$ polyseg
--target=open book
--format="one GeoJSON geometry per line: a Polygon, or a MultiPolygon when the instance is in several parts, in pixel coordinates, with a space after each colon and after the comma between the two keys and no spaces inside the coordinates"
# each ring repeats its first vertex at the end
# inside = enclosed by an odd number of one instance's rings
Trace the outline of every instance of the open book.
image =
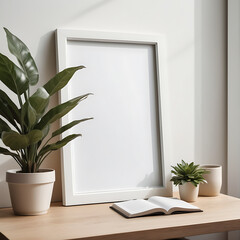
{"type": "Polygon", "coordinates": [[[170,198],[164,197],[154,196],[146,200],[141,199],[125,201],[125,202],[114,203],[111,207],[113,209],[124,216],[128,218],[135,217],[150,215],[157,214],[166,214],[190,212],[202,212],[202,210],[197,207],[186,202],[175,198],[170,198]]]}

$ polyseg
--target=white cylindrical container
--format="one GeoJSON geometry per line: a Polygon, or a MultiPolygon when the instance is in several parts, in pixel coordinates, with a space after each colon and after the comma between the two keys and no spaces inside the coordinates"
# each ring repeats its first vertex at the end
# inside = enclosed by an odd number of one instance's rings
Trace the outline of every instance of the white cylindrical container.
{"type": "Polygon", "coordinates": [[[188,182],[185,183],[181,185],[179,185],[179,189],[180,199],[181,199],[188,202],[193,202],[197,200],[199,190],[199,186],[198,184],[196,188],[193,184],[194,183],[188,182]]]}
{"type": "Polygon", "coordinates": [[[204,179],[208,182],[206,183],[200,184],[199,193],[199,195],[204,196],[216,196],[220,194],[220,192],[222,184],[222,166],[218,165],[204,165],[200,166],[200,167],[207,170],[209,172],[205,174],[203,174],[204,179]]]}
{"type": "Polygon", "coordinates": [[[49,209],[52,195],[53,186],[55,179],[55,170],[51,169],[43,169],[35,173],[21,173],[20,170],[8,170],[6,174],[6,180],[8,183],[11,200],[13,210],[16,215],[39,215],[47,213],[48,209],[49,209]]]}

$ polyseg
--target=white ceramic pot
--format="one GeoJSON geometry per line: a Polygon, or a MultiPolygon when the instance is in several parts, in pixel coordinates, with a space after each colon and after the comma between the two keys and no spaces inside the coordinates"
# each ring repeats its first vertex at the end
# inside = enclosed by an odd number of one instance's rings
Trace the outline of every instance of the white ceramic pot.
{"type": "Polygon", "coordinates": [[[22,173],[18,170],[8,170],[6,174],[6,180],[8,183],[11,200],[13,210],[16,215],[39,215],[47,213],[48,209],[49,209],[52,195],[53,186],[55,179],[55,170],[51,169],[42,169],[38,171],[40,172],[34,173],[22,173]]]}
{"type": "Polygon", "coordinates": [[[191,182],[187,182],[182,185],[179,185],[179,190],[180,198],[185,201],[189,202],[193,202],[197,200],[199,189],[199,184],[196,188],[191,182]]]}
{"type": "Polygon", "coordinates": [[[216,196],[220,194],[220,192],[222,184],[222,166],[218,165],[204,165],[199,167],[205,169],[210,172],[209,173],[203,174],[204,179],[208,182],[206,183],[200,184],[199,195],[204,196],[216,196]]]}

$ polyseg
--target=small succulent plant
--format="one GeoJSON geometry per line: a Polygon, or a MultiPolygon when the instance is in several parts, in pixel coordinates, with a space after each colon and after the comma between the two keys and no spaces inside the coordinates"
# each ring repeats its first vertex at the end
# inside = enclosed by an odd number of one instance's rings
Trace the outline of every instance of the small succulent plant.
{"type": "Polygon", "coordinates": [[[206,183],[206,181],[203,176],[203,174],[208,173],[208,171],[199,167],[199,165],[195,165],[193,161],[189,164],[182,160],[182,162],[177,164],[176,166],[170,166],[175,170],[171,170],[171,174],[172,172],[175,176],[172,177],[170,181],[173,181],[174,185],[182,185],[186,182],[191,182],[194,186],[198,187],[196,186],[201,183],[206,183]]]}

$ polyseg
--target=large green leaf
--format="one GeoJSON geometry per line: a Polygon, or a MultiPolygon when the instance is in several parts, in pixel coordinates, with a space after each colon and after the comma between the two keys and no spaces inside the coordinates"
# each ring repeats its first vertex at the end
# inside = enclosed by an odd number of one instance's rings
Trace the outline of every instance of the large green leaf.
{"type": "Polygon", "coordinates": [[[64,87],[69,81],[75,72],[80,69],[85,68],[84,66],[77,66],[79,67],[74,67],[68,68],[62,71],[57,74],[51,79],[43,86],[47,91],[50,94],[48,95],[52,95],[64,87]]]}
{"type": "Polygon", "coordinates": [[[86,99],[90,94],[86,94],[81,96],[80,96],[70,100],[53,108],[46,113],[42,118],[38,124],[36,125],[35,129],[39,129],[41,130],[47,125],[51,123],[52,123],[66,114],[76,106],[82,100],[86,99]]]}
{"type": "Polygon", "coordinates": [[[37,147],[38,148],[39,148],[43,140],[47,135],[49,132],[50,128],[50,124],[47,125],[41,130],[43,135],[41,141],[38,142],[37,147]]]}
{"type": "Polygon", "coordinates": [[[7,38],[9,51],[16,57],[23,69],[29,81],[30,85],[34,85],[38,82],[39,76],[37,67],[33,58],[31,55],[29,50],[25,44],[17,37],[11,33],[8,29],[4,28],[7,38]]]}
{"type": "Polygon", "coordinates": [[[5,121],[0,118],[0,138],[3,131],[10,131],[11,129],[5,121]]]}
{"type": "Polygon", "coordinates": [[[68,124],[64,125],[64,126],[57,130],[52,133],[52,138],[58,135],[59,135],[64,132],[76,125],[82,122],[93,119],[94,118],[84,118],[86,119],[77,120],[73,121],[68,124]]]}
{"type": "Polygon", "coordinates": [[[38,130],[33,130],[28,133],[29,134],[23,135],[13,131],[9,132],[5,132],[5,130],[2,134],[2,140],[5,145],[9,147],[13,150],[17,150],[26,148],[27,147],[32,144],[36,143],[42,139],[42,131],[38,130]]]}
{"type": "Polygon", "coordinates": [[[44,112],[48,105],[50,96],[46,90],[42,87],[39,87],[36,92],[29,98],[29,101],[36,112],[38,120],[41,116],[42,116],[44,112]]]}
{"type": "Polygon", "coordinates": [[[35,110],[32,106],[30,102],[28,102],[27,107],[28,105],[27,114],[27,115],[29,127],[31,129],[34,124],[36,123],[37,119],[37,114],[35,110]]]}
{"type": "Polygon", "coordinates": [[[5,105],[6,106],[8,107],[12,114],[12,115],[17,122],[20,123],[20,111],[15,104],[8,96],[4,91],[0,90],[0,98],[5,105]]]}
{"type": "Polygon", "coordinates": [[[17,127],[17,125],[15,121],[14,122],[14,117],[7,104],[0,98],[0,115],[4,117],[7,120],[14,126],[17,127]]]}
{"type": "Polygon", "coordinates": [[[30,145],[34,144],[38,142],[42,139],[43,135],[42,131],[38,130],[33,130],[29,132],[26,136],[28,137],[29,141],[29,145],[30,145]]]}
{"type": "Polygon", "coordinates": [[[28,89],[28,81],[25,75],[22,70],[18,67],[8,58],[2,54],[0,54],[0,80],[10,89],[15,93],[20,96],[22,94],[28,89]]]}
{"type": "Polygon", "coordinates": [[[29,144],[29,143],[28,139],[26,135],[20,135],[19,133],[15,132],[11,131],[13,132],[3,132],[2,134],[2,138],[3,142],[6,146],[11,148],[13,150],[17,150],[26,148],[29,144]]]}
{"type": "Polygon", "coordinates": [[[50,124],[46,125],[42,130],[43,135],[43,139],[46,137],[49,132],[50,128],[50,124]]]}
{"type": "Polygon", "coordinates": [[[66,145],[67,143],[80,136],[82,135],[80,134],[74,134],[70,135],[61,140],[56,142],[57,143],[50,144],[46,146],[39,152],[39,156],[41,156],[50,151],[58,150],[59,149],[66,145]]]}
{"type": "Polygon", "coordinates": [[[25,121],[27,126],[31,128],[42,116],[44,113],[46,108],[47,108],[49,101],[49,97],[50,97],[47,91],[42,87],[41,87],[37,89],[37,90],[22,107],[21,112],[22,121],[25,121]]]}
{"type": "Polygon", "coordinates": [[[25,133],[30,129],[32,129],[34,125],[37,121],[37,116],[36,112],[32,106],[31,105],[29,101],[28,101],[22,106],[21,111],[21,121],[24,125],[25,133]]]}

